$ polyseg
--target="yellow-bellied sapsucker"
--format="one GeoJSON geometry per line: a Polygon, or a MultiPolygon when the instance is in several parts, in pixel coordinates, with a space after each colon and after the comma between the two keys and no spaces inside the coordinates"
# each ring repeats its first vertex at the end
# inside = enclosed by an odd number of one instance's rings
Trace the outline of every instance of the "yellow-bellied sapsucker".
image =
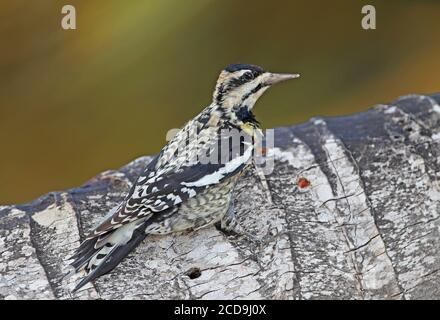
{"type": "Polygon", "coordinates": [[[223,70],[218,79],[211,104],[192,120],[187,123],[146,167],[121,204],[114,208],[103,222],[91,232],[77,250],[71,264],[76,272],[84,270],[86,275],[76,287],[75,291],[90,281],[110,271],[149,234],[161,235],[188,230],[195,230],[222,221],[222,226],[226,228],[234,222],[234,211],[231,199],[232,190],[240,174],[248,163],[253,151],[253,138],[260,134],[259,124],[252,112],[253,105],[266,89],[278,82],[299,77],[295,74],[280,74],[267,72],[258,66],[245,64],[233,64],[223,70]],[[235,146],[228,143],[232,138],[231,131],[242,135],[235,146]]]}

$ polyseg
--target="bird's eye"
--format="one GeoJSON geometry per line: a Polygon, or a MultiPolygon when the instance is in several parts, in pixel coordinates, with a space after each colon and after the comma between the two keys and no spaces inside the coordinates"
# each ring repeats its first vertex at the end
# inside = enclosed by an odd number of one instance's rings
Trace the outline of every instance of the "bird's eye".
{"type": "Polygon", "coordinates": [[[252,72],[248,71],[249,72],[246,72],[243,76],[245,80],[249,81],[253,79],[254,77],[252,72]]]}

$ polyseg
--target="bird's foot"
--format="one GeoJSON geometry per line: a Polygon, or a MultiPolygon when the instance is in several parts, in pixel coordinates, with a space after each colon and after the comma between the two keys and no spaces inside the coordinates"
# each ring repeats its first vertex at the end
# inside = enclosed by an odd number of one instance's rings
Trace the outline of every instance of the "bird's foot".
{"type": "Polygon", "coordinates": [[[217,226],[217,228],[227,235],[232,235],[244,237],[248,241],[257,245],[257,246],[261,246],[262,240],[250,233],[245,230],[240,224],[236,218],[234,207],[230,207],[228,211],[217,226]]]}

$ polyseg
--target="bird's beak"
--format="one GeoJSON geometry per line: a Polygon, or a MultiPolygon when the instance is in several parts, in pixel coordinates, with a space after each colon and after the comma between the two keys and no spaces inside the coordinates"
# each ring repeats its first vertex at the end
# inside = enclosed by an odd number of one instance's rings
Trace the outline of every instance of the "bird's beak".
{"type": "Polygon", "coordinates": [[[265,82],[270,85],[271,85],[284,81],[297,78],[301,75],[299,74],[287,74],[273,73],[269,73],[265,82]]]}

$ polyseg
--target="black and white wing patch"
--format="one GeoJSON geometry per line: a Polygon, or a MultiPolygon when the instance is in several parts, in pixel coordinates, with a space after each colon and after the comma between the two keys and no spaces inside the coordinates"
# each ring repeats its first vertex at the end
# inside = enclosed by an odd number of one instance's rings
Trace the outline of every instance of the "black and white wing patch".
{"type": "Polygon", "coordinates": [[[152,212],[160,212],[174,206],[178,205],[199,193],[207,187],[218,184],[240,172],[247,163],[252,155],[253,150],[252,146],[247,146],[244,152],[239,155],[224,163],[205,163],[207,164],[198,163],[191,165],[185,165],[174,171],[166,172],[162,174],[159,173],[153,176],[143,185],[136,185],[128,202],[129,206],[135,204],[148,208],[152,212]]]}
{"type": "MultiPolygon", "coordinates": [[[[155,214],[169,214],[174,212],[179,206],[190,198],[194,197],[208,187],[222,182],[228,178],[233,176],[240,172],[249,161],[252,155],[254,145],[246,143],[241,143],[239,148],[234,148],[228,151],[230,161],[216,161],[219,163],[205,163],[197,162],[193,164],[184,164],[176,168],[171,169],[167,166],[155,168],[159,155],[148,165],[144,172],[138,179],[125,200],[108,219],[98,226],[90,236],[92,238],[101,235],[118,228],[128,223],[141,219],[146,221],[155,214]]],[[[213,145],[222,143],[219,136],[220,139],[213,142],[213,145]]]]}
{"type": "Polygon", "coordinates": [[[222,182],[240,172],[247,163],[252,155],[253,147],[247,147],[245,151],[240,155],[225,163],[211,163],[203,164],[199,163],[191,165],[183,166],[173,171],[164,172],[160,170],[148,172],[146,181],[143,175],[137,180],[143,182],[134,185],[128,197],[121,205],[114,214],[98,227],[96,228],[91,237],[95,237],[101,235],[128,223],[141,219],[148,220],[152,215],[159,214],[168,214],[174,211],[184,202],[200,193],[208,187],[222,182]]]}

